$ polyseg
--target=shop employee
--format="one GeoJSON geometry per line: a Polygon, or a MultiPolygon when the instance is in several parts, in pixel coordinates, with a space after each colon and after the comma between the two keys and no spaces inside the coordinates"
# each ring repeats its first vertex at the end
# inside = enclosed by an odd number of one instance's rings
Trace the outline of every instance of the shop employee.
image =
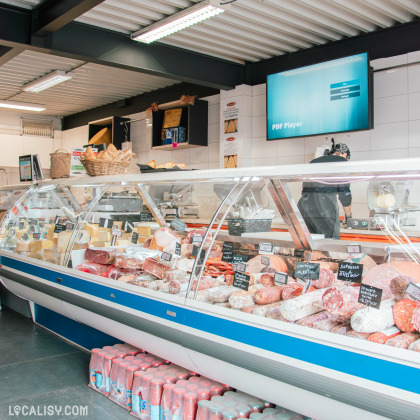
{"type": "MultiPolygon", "coordinates": [[[[298,203],[298,207],[310,232],[318,234],[324,234],[326,238],[340,239],[340,227],[339,212],[337,196],[344,209],[346,220],[351,217],[351,209],[352,197],[349,184],[328,184],[313,182],[305,182],[303,185],[302,196],[298,203]]],[[[346,144],[340,143],[336,145],[332,139],[333,145],[330,151],[325,155],[312,160],[310,163],[321,163],[346,161],[350,159],[350,151],[346,144]]]]}

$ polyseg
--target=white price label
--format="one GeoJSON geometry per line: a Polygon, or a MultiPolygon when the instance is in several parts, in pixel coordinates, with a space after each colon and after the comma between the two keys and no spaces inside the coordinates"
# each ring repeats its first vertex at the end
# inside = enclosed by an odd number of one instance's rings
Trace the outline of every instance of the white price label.
{"type": "Polygon", "coordinates": [[[280,285],[284,285],[288,284],[288,274],[286,273],[280,272],[276,272],[274,275],[274,283],[280,285]]]}
{"type": "Polygon", "coordinates": [[[270,243],[260,243],[259,246],[259,253],[262,254],[267,254],[269,255],[274,253],[274,246],[270,243]]]}
{"type": "Polygon", "coordinates": [[[349,245],[345,248],[347,248],[347,253],[350,254],[359,254],[363,251],[361,251],[361,246],[359,245],[349,245]]]}
{"type": "Polygon", "coordinates": [[[410,297],[416,300],[420,301],[420,288],[418,285],[411,282],[406,286],[405,291],[410,297]]]}
{"type": "Polygon", "coordinates": [[[238,262],[237,264],[236,262],[236,269],[235,271],[244,273],[246,272],[247,264],[242,262],[238,262]]]}
{"type": "Polygon", "coordinates": [[[164,261],[170,262],[172,258],[172,254],[166,252],[162,252],[161,259],[164,261]]]}
{"type": "Polygon", "coordinates": [[[113,236],[120,237],[122,236],[122,231],[118,229],[114,229],[116,228],[112,229],[111,233],[113,236]]]}
{"type": "Polygon", "coordinates": [[[194,244],[196,243],[200,243],[202,242],[202,238],[204,238],[200,235],[193,235],[192,239],[192,243],[194,244]]]}

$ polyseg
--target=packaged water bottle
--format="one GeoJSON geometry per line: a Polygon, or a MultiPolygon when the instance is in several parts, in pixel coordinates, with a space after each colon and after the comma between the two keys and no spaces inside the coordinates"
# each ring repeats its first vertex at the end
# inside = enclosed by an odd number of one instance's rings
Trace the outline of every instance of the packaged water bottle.
{"type": "Polygon", "coordinates": [[[222,412],[223,420],[236,420],[237,418],[237,413],[235,410],[229,409],[227,409],[222,412]]]}
{"type": "Polygon", "coordinates": [[[223,386],[220,384],[215,384],[210,387],[210,396],[212,397],[216,395],[223,395],[223,386]]]}
{"type": "Polygon", "coordinates": [[[141,392],[142,393],[141,412],[141,417],[143,420],[151,418],[150,417],[150,392],[151,382],[153,378],[152,374],[147,373],[143,376],[141,392]]]}
{"type": "Polygon", "coordinates": [[[125,402],[125,381],[128,365],[129,367],[130,363],[124,360],[123,362],[119,363],[118,373],[117,384],[117,390],[116,401],[119,405],[123,405],[125,402]]]}
{"type": "Polygon", "coordinates": [[[150,399],[150,406],[151,420],[160,420],[161,413],[161,409],[160,407],[163,388],[164,383],[163,379],[155,377],[151,382],[150,399]]]}
{"type": "Polygon", "coordinates": [[[172,418],[172,414],[171,410],[173,397],[173,392],[176,387],[177,386],[173,383],[168,382],[163,385],[163,390],[161,402],[161,420],[171,420],[172,418]]]}
{"type": "Polygon", "coordinates": [[[262,413],[263,409],[263,404],[261,400],[257,399],[250,399],[247,403],[251,410],[251,413],[257,412],[262,413]]]}
{"type": "Polygon", "coordinates": [[[186,394],[186,389],[182,387],[178,387],[174,389],[173,394],[173,398],[172,402],[171,411],[173,415],[172,419],[175,420],[182,420],[183,410],[183,399],[185,392],[186,394]]]}
{"type": "Polygon", "coordinates": [[[132,407],[132,390],[134,373],[138,370],[138,366],[134,365],[129,365],[131,366],[128,366],[126,371],[125,386],[125,403],[124,407],[128,410],[130,411],[132,407]]]}
{"type": "Polygon", "coordinates": [[[258,412],[253,412],[251,413],[249,418],[252,420],[262,420],[264,416],[262,413],[258,412]]]}
{"type": "Polygon", "coordinates": [[[190,376],[189,381],[191,383],[195,383],[197,384],[201,382],[202,380],[202,378],[198,376],[190,376]]]}
{"type": "Polygon", "coordinates": [[[118,376],[119,364],[123,362],[123,359],[120,358],[116,358],[112,360],[111,368],[110,381],[110,393],[109,397],[111,400],[115,400],[117,396],[118,392],[117,383],[118,376]]]}
{"type": "Polygon", "coordinates": [[[102,387],[103,379],[103,366],[104,358],[107,354],[106,352],[102,351],[101,351],[97,353],[96,358],[95,370],[96,372],[96,388],[99,389],[102,387]]]}
{"type": "Polygon", "coordinates": [[[197,413],[196,420],[208,420],[209,414],[209,408],[211,404],[212,403],[208,400],[199,400],[197,404],[197,413]]]}
{"type": "Polygon", "coordinates": [[[99,348],[93,348],[91,352],[91,356],[89,366],[89,385],[93,388],[95,389],[96,385],[96,364],[97,354],[102,350],[99,348]]]}
{"type": "Polygon", "coordinates": [[[113,346],[105,346],[101,349],[104,351],[110,352],[108,351],[113,349],[113,346]]]}
{"type": "MultiPolygon", "coordinates": [[[[194,393],[199,389],[199,385],[196,383],[189,383],[186,388],[187,388],[188,393],[189,392],[194,392],[194,393]]],[[[189,380],[188,382],[190,382],[189,380]]]]}
{"type": "Polygon", "coordinates": [[[173,385],[176,381],[177,380],[175,376],[171,374],[166,374],[163,378],[164,382],[167,383],[173,383],[173,385]]]}
{"type": "Polygon", "coordinates": [[[222,420],[223,418],[223,417],[222,413],[224,408],[221,406],[217,404],[212,404],[209,408],[209,415],[208,420],[222,420]]]}
{"type": "Polygon", "coordinates": [[[141,412],[141,406],[142,396],[141,392],[142,382],[142,377],[147,374],[146,373],[145,371],[144,371],[139,370],[135,371],[133,376],[132,397],[132,411],[131,413],[137,417],[140,418],[141,412]]]}
{"type": "Polygon", "coordinates": [[[240,418],[248,418],[251,412],[250,408],[248,405],[244,404],[239,404],[236,406],[236,410],[238,413],[237,417],[240,418]]]}
{"type": "Polygon", "coordinates": [[[197,391],[197,397],[198,401],[203,400],[210,400],[210,390],[207,388],[199,388],[197,391]]]}
{"type": "Polygon", "coordinates": [[[102,388],[104,395],[109,395],[110,389],[110,376],[112,364],[112,360],[113,360],[117,357],[113,354],[109,354],[105,356],[104,361],[104,365],[103,380],[104,384],[102,388]]]}
{"type": "Polygon", "coordinates": [[[124,361],[131,362],[135,360],[135,357],[131,355],[132,356],[126,356],[124,359],[124,361]]]}
{"type": "Polygon", "coordinates": [[[195,420],[197,407],[197,395],[192,392],[188,392],[184,394],[183,411],[183,415],[182,420],[195,420]]]}
{"type": "Polygon", "coordinates": [[[212,383],[211,381],[206,379],[202,379],[200,382],[200,387],[209,387],[213,384],[212,383]]]}

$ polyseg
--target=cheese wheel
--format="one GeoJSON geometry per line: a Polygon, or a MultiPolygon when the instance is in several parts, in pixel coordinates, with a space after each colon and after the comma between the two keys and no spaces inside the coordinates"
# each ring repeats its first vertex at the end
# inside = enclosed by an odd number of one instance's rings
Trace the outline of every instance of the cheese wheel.
{"type": "Polygon", "coordinates": [[[96,145],[104,143],[108,145],[110,144],[112,140],[112,136],[111,131],[106,126],[91,138],[88,144],[91,145],[93,144],[96,145]]]}

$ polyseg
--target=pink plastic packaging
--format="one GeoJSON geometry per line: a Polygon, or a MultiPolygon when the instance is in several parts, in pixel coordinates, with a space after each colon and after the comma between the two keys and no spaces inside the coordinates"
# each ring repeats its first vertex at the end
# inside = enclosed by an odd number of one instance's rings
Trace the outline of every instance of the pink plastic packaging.
{"type": "Polygon", "coordinates": [[[196,393],[188,392],[184,394],[183,411],[183,415],[182,420],[195,420],[197,407],[197,397],[196,393]]]}
{"type": "Polygon", "coordinates": [[[123,359],[119,358],[117,358],[112,360],[111,368],[110,381],[110,390],[109,399],[113,400],[113,401],[117,398],[118,392],[118,375],[119,367],[120,363],[123,363],[123,359]]]}
{"type": "Polygon", "coordinates": [[[96,354],[96,361],[95,365],[96,377],[95,386],[97,390],[101,388],[103,385],[103,369],[104,358],[107,354],[107,352],[102,350],[96,354]]]}
{"type": "MultiPolygon", "coordinates": [[[[124,360],[118,364],[116,383],[116,389],[112,388],[112,389],[108,398],[120,405],[122,405],[125,400],[125,380],[126,370],[130,363],[124,360]]],[[[112,375],[112,370],[111,373],[111,383],[113,378],[112,375]]]]}
{"type": "Polygon", "coordinates": [[[102,384],[98,389],[98,391],[104,395],[108,396],[110,392],[110,377],[112,362],[112,360],[116,358],[117,357],[113,354],[108,354],[104,356],[102,369],[102,373],[103,377],[102,380],[102,384]]]}
{"type": "Polygon", "coordinates": [[[91,356],[89,366],[89,386],[94,389],[96,389],[96,366],[97,354],[102,350],[99,348],[95,348],[91,350],[91,356]]]}
{"type": "Polygon", "coordinates": [[[131,414],[139,419],[141,415],[141,407],[142,395],[141,391],[142,383],[142,377],[147,374],[146,371],[138,370],[136,371],[135,371],[133,375],[132,398],[132,409],[131,414]]]}

